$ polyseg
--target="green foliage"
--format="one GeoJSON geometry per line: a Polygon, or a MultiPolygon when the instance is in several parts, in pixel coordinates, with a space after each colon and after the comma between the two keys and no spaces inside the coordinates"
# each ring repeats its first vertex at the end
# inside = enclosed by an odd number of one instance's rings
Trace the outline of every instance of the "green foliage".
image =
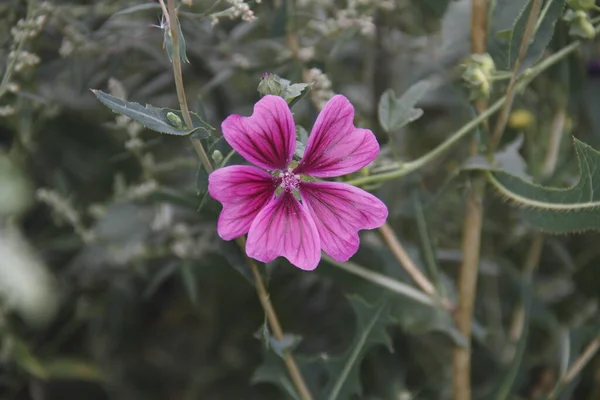
{"type": "Polygon", "coordinates": [[[207,137],[213,128],[201,119],[197,114],[191,113],[193,125],[195,126],[190,129],[186,129],[183,116],[180,111],[164,108],[158,108],[148,104],[144,107],[137,103],[126,101],[110,95],[99,90],[91,90],[103,104],[114,112],[122,114],[133,119],[149,129],[160,133],[183,136],[189,135],[193,133],[199,134],[203,137],[207,137]]]}
{"type": "Polygon", "coordinates": [[[522,215],[525,221],[542,230],[553,233],[563,233],[583,231],[591,229],[600,231],[600,197],[598,189],[600,182],[600,154],[596,150],[576,139],[574,143],[580,170],[580,178],[574,186],[566,189],[549,188],[537,185],[526,181],[509,173],[497,171],[487,173],[489,180],[501,195],[523,208],[522,215]]]}
{"type": "Polygon", "coordinates": [[[423,114],[423,109],[413,108],[425,94],[429,86],[428,82],[418,82],[412,86],[398,99],[393,90],[389,90],[384,93],[379,101],[378,112],[380,124],[386,132],[391,133],[400,129],[406,125],[420,118],[423,114]]]}
{"type": "Polygon", "coordinates": [[[315,399],[443,399],[452,398],[452,352],[457,347],[469,347],[472,367],[472,400],[548,395],[553,385],[556,399],[587,399],[599,390],[592,362],[573,375],[566,374],[598,334],[597,295],[600,291],[597,204],[600,131],[597,68],[593,1],[545,0],[530,45],[519,71],[515,95],[500,149],[490,158],[486,149],[520,48],[532,1],[488,0],[487,54],[471,55],[471,0],[434,0],[349,2],[295,1],[258,2],[176,1],[179,48],[175,50],[159,4],[122,0],[86,2],[9,1],[0,3],[0,298],[1,399],[19,398],[236,399],[301,399],[282,358],[291,351],[315,399]],[[274,339],[256,295],[257,279],[237,241],[222,241],[215,230],[221,206],[208,194],[208,178],[188,138],[201,144],[214,167],[246,164],[215,128],[230,114],[249,115],[260,94],[282,95],[292,109],[297,128],[295,159],[302,157],[309,132],[324,102],[336,93],[345,95],[355,107],[355,126],[373,130],[382,145],[377,160],[341,181],[358,184],[384,201],[389,209],[388,225],[414,265],[432,284],[434,294],[427,294],[377,230],[360,232],[360,249],[349,262],[339,263],[325,255],[316,272],[298,271],[282,259],[258,267],[285,334],[282,340],[274,339]],[[487,177],[478,276],[470,342],[457,328],[453,317],[463,289],[457,284],[470,243],[463,243],[466,197],[473,174],[487,177]],[[182,79],[194,126],[187,126],[174,85],[172,57],[178,50],[182,64],[182,79]],[[468,89],[489,105],[482,114],[468,98],[468,89]],[[557,233],[581,232],[576,236],[546,236],[538,231],[557,233]],[[537,379],[537,369],[552,379],[550,385],[537,379]]]}
{"type": "MultiPolygon", "coordinates": [[[[394,322],[390,316],[390,304],[388,294],[380,297],[378,302],[372,305],[357,297],[348,298],[356,319],[355,332],[353,340],[346,350],[341,355],[323,355],[315,359],[303,359],[302,364],[303,371],[316,370],[322,368],[327,377],[326,384],[311,388],[317,399],[326,400],[347,399],[356,394],[360,395],[362,391],[359,374],[361,362],[372,347],[379,345],[384,345],[391,351],[391,343],[386,328],[394,322]]],[[[282,373],[281,360],[267,356],[264,364],[257,369],[253,377],[253,382],[270,382],[276,384],[293,399],[299,398],[289,379],[282,373]]]]}

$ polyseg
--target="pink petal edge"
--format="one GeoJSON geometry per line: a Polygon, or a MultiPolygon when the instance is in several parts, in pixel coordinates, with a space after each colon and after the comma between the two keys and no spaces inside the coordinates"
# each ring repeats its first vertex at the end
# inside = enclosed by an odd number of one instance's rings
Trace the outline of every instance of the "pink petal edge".
{"type": "Polygon", "coordinates": [[[209,175],[209,192],[212,197],[223,204],[223,208],[219,216],[217,227],[218,235],[225,240],[230,240],[247,233],[254,219],[273,196],[276,188],[273,178],[270,174],[258,168],[251,166],[234,165],[218,169],[209,175]]]}
{"type": "Polygon", "coordinates": [[[315,223],[306,207],[296,200],[292,194],[285,192],[279,196],[272,199],[260,212],[253,221],[248,234],[246,250],[248,256],[264,263],[269,262],[282,255],[298,268],[305,270],[315,270],[320,260],[321,256],[319,236],[315,223]]]}
{"type": "Polygon", "coordinates": [[[323,251],[337,261],[345,262],[358,251],[359,245],[358,230],[378,228],[384,224],[388,215],[388,210],[385,204],[375,196],[363,190],[348,184],[333,182],[303,182],[300,187],[302,201],[309,209],[319,233],[321,244],[323,251]]]}
{"type": "Polygon", "coordinates": [[[278,96],[266,95],[254,105],[253,113],[249,118],[238,115],[231,115],[223,122],[221,127],[226,140],[232,147],[236,151],[251,163],[268,170],[285,170],[292,160],[295,147],[295,126],[291,112],[285,100],[278,96]]]}
{"type": "Polygon", "coordinates": [[[357,171],[371,162],[376,158],[379,152],[379,145],[374,135],[370,130],[354,127],[354,109],[347,98],[341,95],[336,95],[327,102],[317,119],[308,140],[304,156],[295,171],[299,173],[323,178],[341,176],[357,171]]]}

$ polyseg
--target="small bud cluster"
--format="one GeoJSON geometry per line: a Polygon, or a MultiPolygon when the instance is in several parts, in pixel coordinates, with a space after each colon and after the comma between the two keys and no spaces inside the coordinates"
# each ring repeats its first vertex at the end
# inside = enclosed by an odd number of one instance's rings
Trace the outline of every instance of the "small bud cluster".
{"type": "Polygon", "coordinates": [[[596,34],[595,29],[592,23],[589,15],[587,11],[582,8],[576,9],[571,9],[566,12],[563,18],[565,21],[569,23],[569,35],[580,37],[586,39],[593,39],[596,34]]]}
{"type": "Polygon", "coordinates": [[[20,42],[28,39],[35,38],[40,32],[42,30],[47,18],[47,15],[39,15],[32,19],[22,19],[17,22],[17,25],[11,28],[11,34],[16,42],[20,42]]]}
{"type": "Polygon", "coordinates": [[[344,30],[352,28],[358,28],[363,35],[372,35],[375,31],[375,27],[372,16],[365,15],[361,15],[352,9],[342,10],[337,13],[335,18],[330,18],[323,22],[324,21],[311,20],[308,26],[317,31],[324,36],[329,36],[344,30]]]}
{"type": "Polygon", "coordinates": [[[327,75],[323,73],[320,69],[316,68],[311,68],[308,73],[308,81],[312,82],[311,98],[316,107],[320,110],[330,98],[334,96],[335,93],[332,90],[332,84],[327,75]]]}
{"type": "Polygon", "coordinates": [[[489,97],[492,87],[492,75],[495,71],[495,65],[490,55],[486,53],[487,54],[472,54],[463,66],[464,70],[462,77],[469,87],[471,91],[471,99],[485,99],[489,97]]]}
{"type": "MultiPolygon", "coordinates": [[[[225,17],[229,17],[231,19],[235,19],[239,18],[247,22],[253,22],[256,18],[253,11],[251,10],[249,5],[243,0],[226,0],[228,4],[232,5],[228,9],[215,13],[211,15],[212,21],[212,25],[214,26],[218,24],[219,18],[225,17]]],[[[260,4],[263,0],[256,0],[256,4],[260,4]]]]}
{"type": "Polygon", "coordinates": [[[27,68],[35,66],[40,63],[40,59],[37,55],[24,50],[18,52],[14,51],[11,51],[8,56],[9,59],[16,59],[14,69],[15,72],[20,72],[27,68]]]}

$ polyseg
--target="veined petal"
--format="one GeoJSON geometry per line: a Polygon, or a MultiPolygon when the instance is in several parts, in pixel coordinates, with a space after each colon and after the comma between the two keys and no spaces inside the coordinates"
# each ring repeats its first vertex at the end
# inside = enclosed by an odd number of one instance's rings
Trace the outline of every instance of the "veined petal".
{"type": "Polygon", "coordinates": [[[303,203],[308,207],[318,230],[323,251],[337,261],[344,262],[357,252],[359,245],[358,231],[364,229],[372,229],[380,227],[386,221],[389,211],[383,202],[368,192],[348,184],[333,182],[301,182],[300,191],[303,203]]]}
{"type": "Polygon", "coordinates": [[[354,109],[346,97],[338,94],[327,102],[317,119],[308,140],[303,158],[296,169],[296,172],[317,177],[334,177],[348,174],[354,172],[367,165],[377,157],[379,150],[379,145],[374,135],[370,130],[354,127],[354,109]]]}
{"type": "Polygon", "coordinates": [[[222,124],[222,129],[225,139],[232,147],[236,151],[251,163],[268,170],[285,170],[292,160],[295,147],[295,126],[291,112],[285,100],[278,96],[266,95],[254,105],[253,113],[249,118],[238,115],[230,115],[222,124]]]}
{"type": "Polygon", "coordinates": [[[209,192],[212,197],[223,204],[223,208],[219,217],[217,229],[219,236],[225,240],[230,240],[247,233],[253,221],[259,212],[272,197],[276,189],[276,184],[271,174],[252,166],[242,166],[236,165],[218,169],[209,175],[209,192]]]}
{"type": "Polygon", "coordinates": [[[284,192],[279,196],[274,198],[264,207],[253,221],[248,234],[246,249],[248,256],[266,263],[271,261],[280,256],[287,258],[292,264],[303,270],[312,270],[316,268],[321,257],[319,235],[314,222],[306,207],[298,202],[290,192],[284,192]]]}

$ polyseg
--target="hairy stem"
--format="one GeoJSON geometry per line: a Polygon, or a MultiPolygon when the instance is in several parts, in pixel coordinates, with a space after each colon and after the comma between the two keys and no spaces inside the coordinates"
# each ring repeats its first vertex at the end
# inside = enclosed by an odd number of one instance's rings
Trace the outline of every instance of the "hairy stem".
{"type": "Polygon", "coordinates": [[[526,25],[520,45],[518,56],[515,62],[512,75],[510,79],[506,93],[506,100],[503,107],[500,112],[493,131],[491,137],[490,145],[488,151],[489,154],[493,154],[500,142],[508,121],[509,115],[516,92],[518,76],[522,61],[525,57],[537,24],[538,18],[542,4],[542,0],[533,0],[531,10],[526,25]]]}
{"type": "MultiPolygon", "coordinates": [[[[173,55],[172,63],[177,94],[179,103],[185,123],[189,129],[193,128],[193,123],[187,103],[183,82],[179,43],[179,31],[177,13],[175,5],[175,0],[167,0],[167,12],[165,13],[170,31],[172,41],[173,55]]],[[[204,149],[201,142],[195,138],[190,138],[195,151],[198,155],[201,162],[207,173],[213,172],[213,168],[209,158],[204,149]]],[[[164,1],[160,0],[160,1],[164,13],[164,1]]]]}
{"type": "Polygon", "coordinates": [[[405,270],[422,290],[430,296],[440,300],[445,308],[452,309],[453,305],[446,299],[441,299],[433,284],[431,282],[421,271],[410,257],[398,239],[390,226],[386,223],[379,228],[379,231],[388,247],[389,247],[393,254],[405,270]]]}
{"type": "MultiPolygon", "coordinates": [[[[463,260],[459,270],[458,281],[458,302],[455,317],[456,324],[458,329],[470,343],[472,317],[476,290],[480,253],[483,219],[483,201],[485,190],[485,181],[482,176],[478,176],[471,180],[466,200],[466,213],[462,238],[462,248],[463,260]]],[[[469,400],[471,396],[471,372],[470,347],[455,346],[453,350],[453,394],[455,400],[469,400]]],[[[473,0],[471,16],[471,49],[473,54],[482,54],[486,52],[487,13],[485,0],[473,0]]],[[[486,114],[487,100],[479,99],[475,105],[479,115],[486,114]]],[[[472,139],[470,147],[470,155],[476,155],[478,151],[478,140],[472,139]]],[[[487,126],[487,119],[483,119],[482,123],[487,126]]]]}
{"type": "MultiPolygon", "coordinates": [[[[388,172],[350,180],[345,182],[356,186],[359,186],[392,180],[405,176],[422,168],[443,154],[450,148],[468,135],[476,128],[502,108],[506,100],[506,96],[503,96],[487,108],[484,112],[480,114],[450,135],[448,139],[443,142],[431,151],[417,159],[402,164],[395,169],[388,172]]],[[[581,46],[582,41],[575,41],[538,63],[536,66],[529,69],[527,74],[522,75],[515,86],[514,93],[523,90],[533,79],[552,66],[565,58],[576,50],[581,46]]],[[[596,34],[600,33],[600,25],[595,28],[596,34]]]]}
{"type": "MultiPolygon", "coordinates": [[[[256,284],[257,293],[273,335],[278,340],[283,340],[284,336],[279,320],[270,300],[270,297],[266,288],[258,267],[254,261],[248,257],[246,257],[247,262],[251,268],[256,284]]],[[[290,352],[287,350],[283,352],[283,359],[292,380],[297,390],[299,395],[302,400],[312,400],[312,396],[294,359],[290,352]]],[[[237,241],[241,248],[245,249],[245,240],[243,236],[237,239],[237,241]]]]}
{"type": "MultiPolygon", "coordinates": [[[[187,103],[183,82],[179,44],[177,12],[175,6],[175,0],[167,0],[167,6],[165,6],[164,0],[159,0],[168,23],[172,40],[173,50],[173,69],[175,82],[179,103],[186,125],[191,128],[193,124],[187,103]]],[[[274,337],[279,340],[283,340],[283,331],[277,315],[270,301],[269,295],[257,265],[251,258],[245,257],[251,269],[255,279],[257,294],[270,326],[274,337]]],[[[304,400],[312,400],[312,397],[297,365],[293,357],[289,351],[284,351],[283,356],[284,362],[301,399],[304,400]]],[[[191,137],[193,146],[202,164],[208,173],[213,171],[212,165],[200,141],[191,137]]],[[[241,237],[236,241],[245,253],[245,239],[241,237]]]]}

